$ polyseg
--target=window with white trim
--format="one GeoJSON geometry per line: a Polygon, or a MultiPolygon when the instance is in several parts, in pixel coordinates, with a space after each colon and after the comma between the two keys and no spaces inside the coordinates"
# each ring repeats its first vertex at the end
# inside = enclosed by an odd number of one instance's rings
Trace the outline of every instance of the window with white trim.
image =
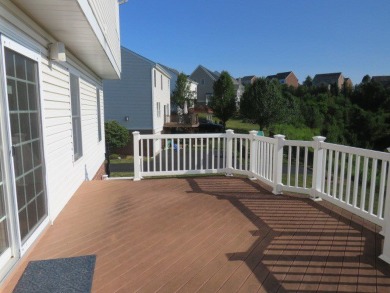
{"type": "Polygon", "coordinates": [[[73,140],[74,157],[74,161],[77,161],[83,155],[82,150],[82,143],[81,122],[80,99],[79,82],[79,78],[73,74],[70,74],[70,84],[71,98],[72,118],[73,140]]]}
{"type": "Polygon", "coordinates": [[[161,107],[160,102],[157,102],[157,117],[161,117],[161,107]]]}

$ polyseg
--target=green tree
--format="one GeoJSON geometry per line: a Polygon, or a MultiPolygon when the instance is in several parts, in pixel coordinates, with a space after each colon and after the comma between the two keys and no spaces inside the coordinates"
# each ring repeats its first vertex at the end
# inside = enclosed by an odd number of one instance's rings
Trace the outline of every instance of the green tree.
{"type": "Polygon", "coordinates": [[[178,76],[175,89],[172,93],[171,99],[174,104],[179,107],[183,108],[186,101],[193,99],[194,99],[194,94],[195,94],[190,88],[190,84],[187,77],[184,73],[180,73],[178,76]]]}
{"type": "Polygon", "coordinates": [[[313,80],[312,79],[310,75],[308,75],[303,83],[303,85],[307,87],[311,87],[312,85],[313,80]]]}
{"type": "Polygon", "coordinates": [[[126,146],[129,140],[129,133],[127,129],[119,124],[117,121],[107,121],[109,122],[105,122],[105,139],[106,143],[107,153],[109,153],[113,150],[126,146]]]}
{"type": "Polygon", "coordinates": [[[258,124],[260,128],[267,129],[272,123],[282,123],[289,118],[288,104],[283,97],[280,84],[277,80],[268,80],[263,78],[259,78],[249,87],[245,91],[241,100],[240,107],[241,114],[245,117],[254,121],[258,124]]]}
{"type": "Polygon", "coordinates": [[[215,116],[222,121],[224,127],[226,126],[226,122],[233,116],[236,110],[236,95],[232,78],[227,71],[222,71],[218,79],[214,83],[213,87],[214,93],[209,104],[209,105],[213,111],[215,116]]]}

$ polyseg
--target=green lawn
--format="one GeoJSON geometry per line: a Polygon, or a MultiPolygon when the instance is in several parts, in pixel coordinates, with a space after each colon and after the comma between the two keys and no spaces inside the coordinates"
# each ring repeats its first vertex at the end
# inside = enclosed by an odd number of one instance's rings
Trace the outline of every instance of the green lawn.
{"type": "Polygon", "coordinates": [[[241,133],[248,134],[249,131],[254,130],[259,130],[259,126],[256,124],[242,122],[242,119],[233,119],[235,118],[228,120],[226,124],[226,129],[230,129],[234,130],[235,133],[241,133]]]}

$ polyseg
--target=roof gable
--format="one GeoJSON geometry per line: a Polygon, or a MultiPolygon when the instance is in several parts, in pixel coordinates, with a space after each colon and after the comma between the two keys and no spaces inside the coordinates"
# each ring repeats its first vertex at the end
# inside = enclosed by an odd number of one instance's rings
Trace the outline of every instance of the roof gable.
{"type": "Polygon", "coordinates": [[[121,47],[122,54],[130,54],[138,58],[148,64],[152,67],[156,68],[158,70],[169,78],[171,78],[171,75],[159,64],[137,53],[129,49],[122,46],[121,47]]]}
{"type": "Polygon", "coordinates": [[[337,73],[316,74],[313,79],[313,84],[330,84],[337,83],[342,74],[341,72],[337,72],[337,73]]]}

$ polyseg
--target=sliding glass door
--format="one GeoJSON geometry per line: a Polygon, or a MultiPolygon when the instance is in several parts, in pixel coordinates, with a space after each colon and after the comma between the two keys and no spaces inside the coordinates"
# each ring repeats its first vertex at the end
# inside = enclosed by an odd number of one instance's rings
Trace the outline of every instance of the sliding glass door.
{"type": "Polygon", "coordinates": [[[23,55],[8,48],[4,49],[5,60],[9,119],[13,161],[13,173],[16,187],[17,209],[19,225],[19,230],[22,243],[30,236],[47,215],[45,184],[44,179],[44,171],[42,151],[42,139],[40,117],[38,66],[37,62],[23,55]]]}

